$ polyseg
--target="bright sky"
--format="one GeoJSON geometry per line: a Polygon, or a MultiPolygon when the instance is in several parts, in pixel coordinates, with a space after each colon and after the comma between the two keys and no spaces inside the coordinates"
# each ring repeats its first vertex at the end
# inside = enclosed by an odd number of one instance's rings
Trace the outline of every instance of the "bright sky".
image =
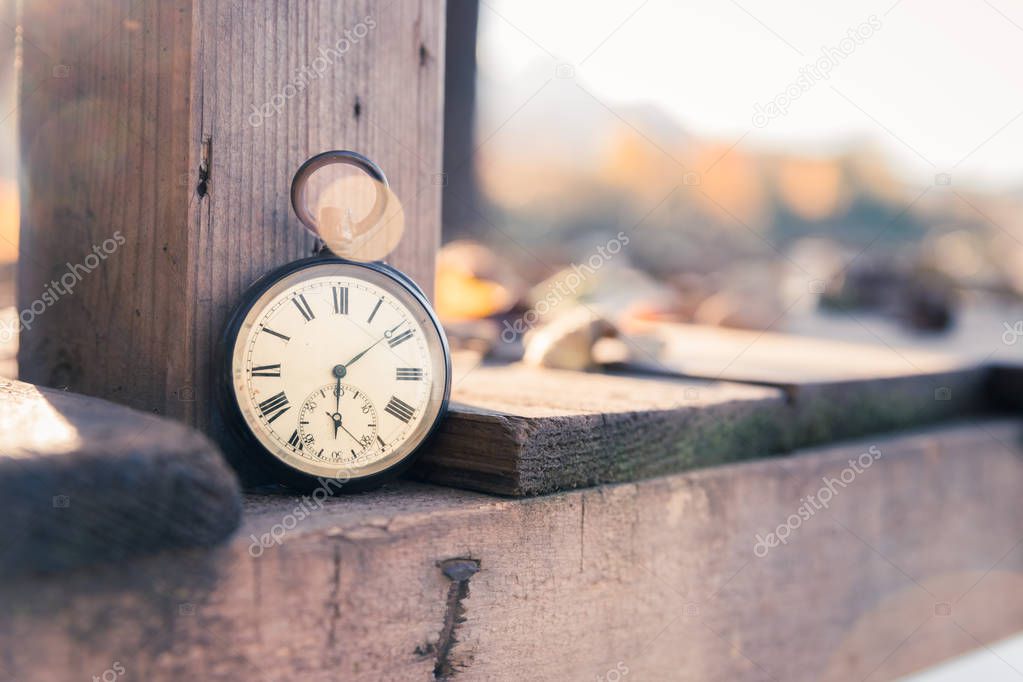
{"type": "Polygon", "coordinates": [[[479,56],[481,75],[495,82],[510,81],[545,62],[572,64],[577,81],[611,106],[644,103],[658,105],[694,133],[733,142],[743,137],[742,147],[826,150],[856,137],[878,143],[908,180],[930,185],[936,173],[949,172],[955,178],[1006,188],[1023,184],[1023,3],[1006,0],[871,0],[854,3],[831,0],[809,3],[792,0],[687,1],[671,0],[482,0],[479,56]],[[797,80],[801,69],[816,62],[825,47],[838,47],[849,31],[867,22],[872,14],[878,27],[833,68],[829,79],[815,82],[790,105],[788,112],[759,129],[751,123],[756,103],[765,104],[797,80]]]}

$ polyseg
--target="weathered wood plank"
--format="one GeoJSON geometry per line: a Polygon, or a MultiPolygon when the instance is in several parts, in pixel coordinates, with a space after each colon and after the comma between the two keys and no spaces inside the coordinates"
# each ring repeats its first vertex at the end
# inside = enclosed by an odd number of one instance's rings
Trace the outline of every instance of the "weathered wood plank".
{"type": "Polygon", "coordinates": [[[100,400],[0,378],[0,507],[5,524],[0,551],[0,578],[26,572],[66,570],[83,564],[124,560],[130,556],[170,548],[212,545],[225,539],[238,525],[242,505],[236,479],[210,440],[183,425],[100,400]]]}
{"type": "Polygon", "coordinates": [[[1018,491],[1023,484],[1022,429],[1015,421],[987,421],[809,451],[790,457],[718,467],[682,475],[514,501],[408,482],[358,497],[327,500],[298,519],[299,497],[251,497],[243,529],[229,546],[209,552],[185,552],[52,578],[0,585],[0,676],[9,679],[72,679],[100,675],[117,661],[133,679],[423,680],[438,672],[454,679],[594,679],[627,666],[630,679],[724,681],[890,679],[1023,629],[1023,552],[1018,491]],[[836,492],[830,501],[763,557],[756,554],[757,536],[786,523],[812,493],[822,502],[823,479],[841,479],[851,459],[873,450],[881,454],[836,492]],[[262,547],[250,539],[272,534],[282,541],[262,547]]]}
{"type": "MultiPolygon", "coordinates": [[[[190,205],[189,232],[197,304],[187,326],[196,352],[188,375],[202,384],[197,394],[206,396],[211,357],[230,309],[253,279],[277,266],[309,254],[313,244],[291,213],[287,195],[293,173],[306,158],[324,149],[345,148],[363,152],[382,166],[407,215],[404,237],[389,262],[404,270],[432,297],[434,258],[440,239],[440,174],[443,136],[444,3],[401,0],[386,3],[328,0],[306,3],[256,3],[235,0],[197,3],[192,149],[199,149],[208,137],[213,151],[209,196],[190,205]]],[[[218,414],[214,414],[213,432],[219,432],[218,414]]],[[[197,424],[206,425],[202,415],[196,415],[197,424]]]]}
{"type": "Polygon", "coordinates": [[[788,412],[781,390],[720,382],[609,376],[563,371],[533,369],[515,365],[499,367],[482,366],[460,375],[454,389],[452,411],[416,467],[414,474],[433,482],[508,495],[529,495],[614,481],[628,481],[696,467],[774,454],[782,441],[788,412]]]}
{"type": "Polygon", "coordinates": [[[187,295],[188,258],[185,209],[193,196],[194,184],[188,181],[192,4],[189,0],[115,0],[106,3],[72,2],[56,4],[42,0],[26,0],[21,21],[26,41],[35,47],[25,53],[19,105],[19,125],[23,169],[18,294],[18,310],[31,312],[30,324],[22,328],[19,352],[20,378],[33,383],[70,389],[166,414],[179,414],[183,405],[176,392],[186,381],[179,369],[185,353],[183,329],[190,301],[187,295]]]}
{"type": "Polygon", "coordinates": [[[313,242],[291,213],[287,198],[291,176],[306,157],[328,148],[352,148],[372,156],[385,170],[406,211],[406,236],[391,260],[432,293],[433,256],[439,241],[444,53],[444,2],[340,0],[286,3],[233,0],[116,0],[104,4],[26,0],[23,24],[34,49],[25,53],[25,84],[21,96],[21,137],[26,169],[18,308],[29,308],[71,267],[96,258],[92,250],[119,232],[125,241],[74,284],[73,295],[60,295],[24,330],[19,356],[23,380],[64,387],[177,417],[215,433],[216,406],[210,383],[212,358],[228,313],[245,287],[270,269],[309,253],[313,242]]]}
{"type": "Polygon", "coordinates": [[[776,454],[807,446],[983,413],[991,408],[989,370],[942,355],[917,353],[893,358],[883,349],[778,335],[764,335],[697,327],[671,330],[663,362],[630,365],[631,374],[598,375],[510,366],[457,367],[452,412],[413,473],[433,482],[507,495],[529,495],[600,483],[628,481],[713,464],[776,454]],[[636,376],[636,369],[647,371],[646,379],[636,376]]]}
{"type": "Polygon", "coordinates": [[[784,390],[793,408],[786,442],[778,445],[782,449],[825,443],[857,436],[981,413],[989,408],[989,369],[970,359],[944,353],[818,339],[775,333],[732,330],[693,325],[651,325],[648,331],[660,338],[664,351],[655,363],[645,356],[638,365],[653,373],[775,386],[784,390]]]}

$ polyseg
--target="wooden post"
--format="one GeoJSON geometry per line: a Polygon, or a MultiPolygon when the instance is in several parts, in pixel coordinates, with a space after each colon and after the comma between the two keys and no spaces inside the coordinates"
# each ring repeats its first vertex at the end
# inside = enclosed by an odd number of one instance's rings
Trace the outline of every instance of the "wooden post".
{"type": "Polygon", "coordinates": [[[24,187],[18,309],[27,311],[19,355],[21,379],[71,389],[177,417],[216,433],[210,365],[227,316],[245,288],[266,271],[309,254],[313,245],[290,210],[287,193],[292,174],[306,157],[331,147],[365,152],[384,168],[407,213],[406,237],[389,260],[432,293],[434,257],[439,242],[444,54],[444,2],[423,0],[290,2],[227,0],[113,0],[103,3],[24,0],[25,70],[20,102],[24,187]]]}

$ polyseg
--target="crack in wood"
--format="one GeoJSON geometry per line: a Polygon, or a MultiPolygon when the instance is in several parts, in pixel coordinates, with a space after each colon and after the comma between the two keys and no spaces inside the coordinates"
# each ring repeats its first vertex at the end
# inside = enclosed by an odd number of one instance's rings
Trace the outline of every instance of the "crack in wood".
{"type": "Polygon", "coordinates": [[[206,135],[203,139],[200,158],[200,162],[198,170],[198,182],[196,191],[201,200],[207,195],[211,169],[212,143],[212,139],[210,135],[206,135]]]}
{"type": "Polygon", "coordinates": [[[329,603],[330,605],[330,612],[328,636],[328,643],[329,651],[333,651],[337,641],[336,633],[338,624],[341,618],[341,610],[339,601],[341,597],[341,547],[335,544],[333,556],[333,568],[331,580],[329,603]]]}
{"type": "Polygon", "coordinates": [[[585,528],[586,506],[586,497],[584,493],[580,498],[580,551],[579,572],[582,573],[585,571],[585,528]]]}
{"type": "Polygon", "coordinates": [[[452,648],[457,641],[456,632],[458,626],[465,621],[462,601],[469,595],[469,579],[480,570],[480,561],[469,558],[455,558],[441,561],[438,565],[443,573],[450,581],[444,618],[436,649],[437,654],[434,670],[434,679],[441,680],[451,679],[458,671],[450,658],[452,648]]]}

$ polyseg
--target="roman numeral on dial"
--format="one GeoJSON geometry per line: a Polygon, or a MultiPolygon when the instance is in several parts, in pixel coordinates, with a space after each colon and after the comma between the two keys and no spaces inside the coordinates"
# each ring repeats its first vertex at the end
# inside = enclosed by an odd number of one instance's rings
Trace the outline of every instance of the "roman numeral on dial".
{"type": "Polygon", "coordinates": [[[298,297],[291,299],[294,304],[305,319],[306,321],[310,321],[316,317],[303,294],[299,294],[298,297]]]}
{"type": "Polygon", "coordinates": [[[289,400],[282,391],[259,403],[258,407],[263,417],[267,419],[268,423],[272,423],[277,418],[290,409],[289,400]]]}
{"type": "Polygon", "coordinates": [[[251,376],[256,377],[281,377],[281,364],[271,364],[273,365],[256,366],[251,369],[251,376]]]}
{"type": "Polygon", "coordinates": [[[400,334],[390,339],[388,343],[392,348],[397,346],[412,337],[413,333],[411,330],[405,330],[400,334]]]}
{"type": "Polygon", "coordinates": [[[296,429],[289,438],[288,443],[294,448],[301,450],[303,446],[300,440],[299,435],[296,429]]]}
{"type": "Polygon", "coordinates": [[[392,396],[385,408],[385,411],[405,423],[408,423],[414,414],[414,409],[409,405],[397,397],[392,396]]]}
{"type": "Polygon", "coordinates": [[[396,380],[401,381],[419,381],[423,379],[424,373],[421,368],[406,368],[400,367],[396,369],[396,380]]]}
{"type": "Polygon", "coordinates": [[[348,287],[333,287],[333,305],[335,314],[348,314],[349,291],[348,287]]]}
{"type": "Polygon", "coordinates": [[[290,337],[280,333],[274,330],[267,327],[262,327],[262,331],[266,332],[281,339],[286,342],[290,340],[290,337]]]}

